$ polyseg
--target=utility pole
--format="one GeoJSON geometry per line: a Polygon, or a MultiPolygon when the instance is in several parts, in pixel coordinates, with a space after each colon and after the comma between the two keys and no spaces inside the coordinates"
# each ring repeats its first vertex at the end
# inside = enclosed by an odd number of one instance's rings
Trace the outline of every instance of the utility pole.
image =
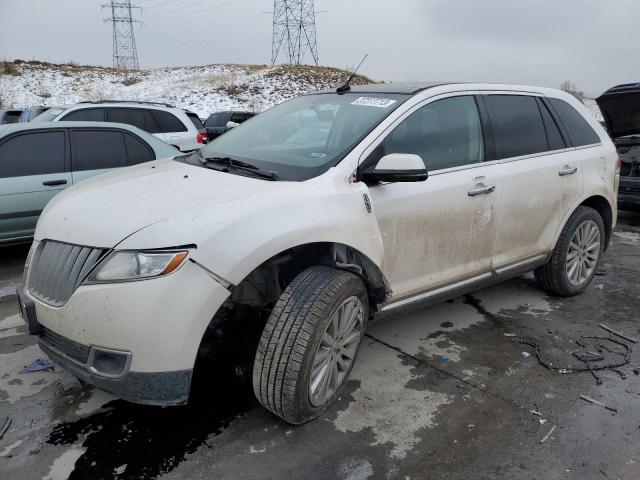
{"type": "Polygon", "coordinates": [[[310,53],[314,64],[318,66],[318,57],[316,36],[314,0],[274,0],[273,21],[272,52],[271,64],[274,65],[281,53],[285,54],[289,64],[298,65],[303,63],[306,53],[310,53]]]}
{"type": "Polygon", "coordinates": [[[104,19],[105,22],[111,22],[113,27],[113,65],[117,70],[126,72],[139,69],[138,59],[134,31],[134,23],[142,23],[138,20],[134,19],[134,10],[141,11],[140,7],[131,4],[131,0],[111,0],[110,4],[102,5],[102,8],[106,8],[111,10],[111,18],[104,19]]]}

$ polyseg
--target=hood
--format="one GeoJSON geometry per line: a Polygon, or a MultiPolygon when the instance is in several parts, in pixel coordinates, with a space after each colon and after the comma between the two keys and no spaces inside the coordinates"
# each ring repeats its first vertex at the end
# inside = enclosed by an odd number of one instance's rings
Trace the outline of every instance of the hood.
{"type": "MultiPolygon", "coordinates": [[[[268,199],[252,199],[256,196],[284,197],[291,188],[290,182],[273,182],[221,172],[166,159],[142,164],[93,177],[61,192],[51,200],[41,215],[35,234],[36,240],[53,239],[64,242],[104,248],[112,248],[129,236],[150,226],[178,218],[197,219],[201,211],[225,213],[221,217],[232,215],[238,216],[251,205],[263,205],[268,199]],[[231,203],[234,208],[223,208],[231,203]],[[249,202],[242,201],[251,198],[249,202]]],[[[192,232],[185,231],[183,235],[175,235],[183,232],[173,232],[172,239],[183,238],[185,243],[166,245],[159,238],[157,248],[176,246],[196,242],[192,232]]]]}
{"type": "Polygon", "coordinates": [[[596,99],[605,120],[608,131],[613,139],[628,135],[640,134],[640,84],[637,88],[620,91],[622,89],[612,89],[596,99]]]}

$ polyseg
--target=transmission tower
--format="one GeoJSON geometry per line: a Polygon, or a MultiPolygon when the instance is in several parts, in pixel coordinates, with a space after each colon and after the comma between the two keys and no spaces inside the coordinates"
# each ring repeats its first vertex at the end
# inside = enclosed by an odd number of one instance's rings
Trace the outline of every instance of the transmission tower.
{"type": "Polygon", "coordinates": [[[318,58],[316,37],[315,16],[314,0],[274,0],[273,21],[272,52],[271,64],[274,65],[282,51],[286,55],[289,64],[300,65],[303,61],[307,52],[311,54],[314,63],[318,66],[318,58]]]}
{"type": "Polygon", "coordinates": [[[111,0],[110,4],[101,5],[103,8],[111,9],[111,17],[104,20],[113,24],[113,66],[118,70],[125,71],[138,70],[139,66],[135,39],[134,30],[134,24],[142,22],[133,18],[133,12],[141,8],[131,4],[131,0],[111,0]]]}

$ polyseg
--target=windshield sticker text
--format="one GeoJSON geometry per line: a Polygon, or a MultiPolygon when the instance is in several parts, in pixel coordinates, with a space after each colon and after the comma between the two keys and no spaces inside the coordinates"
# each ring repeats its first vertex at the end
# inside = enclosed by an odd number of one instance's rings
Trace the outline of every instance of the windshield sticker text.
{"type": "Polygon", "coordinates": [[[395,100],[383,98],[367,97],[360,97],[350,104],[355,105],[366,106],[382,108],[387,108],[397,102],[395,100]]]}

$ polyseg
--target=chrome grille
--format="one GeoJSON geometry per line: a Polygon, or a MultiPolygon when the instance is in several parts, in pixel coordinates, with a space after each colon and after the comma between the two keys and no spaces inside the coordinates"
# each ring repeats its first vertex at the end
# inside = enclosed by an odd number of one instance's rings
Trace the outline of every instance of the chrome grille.
{"type": "Polygon", "coordinates": [[[33,256],[28,277],[28,291],[39,300],[54,306],[61,306],[67,301],[97,263],[102,257],[106,250],[97,248],[75,245],[53,241],[43,241],[38,247],[33,256]]]}

